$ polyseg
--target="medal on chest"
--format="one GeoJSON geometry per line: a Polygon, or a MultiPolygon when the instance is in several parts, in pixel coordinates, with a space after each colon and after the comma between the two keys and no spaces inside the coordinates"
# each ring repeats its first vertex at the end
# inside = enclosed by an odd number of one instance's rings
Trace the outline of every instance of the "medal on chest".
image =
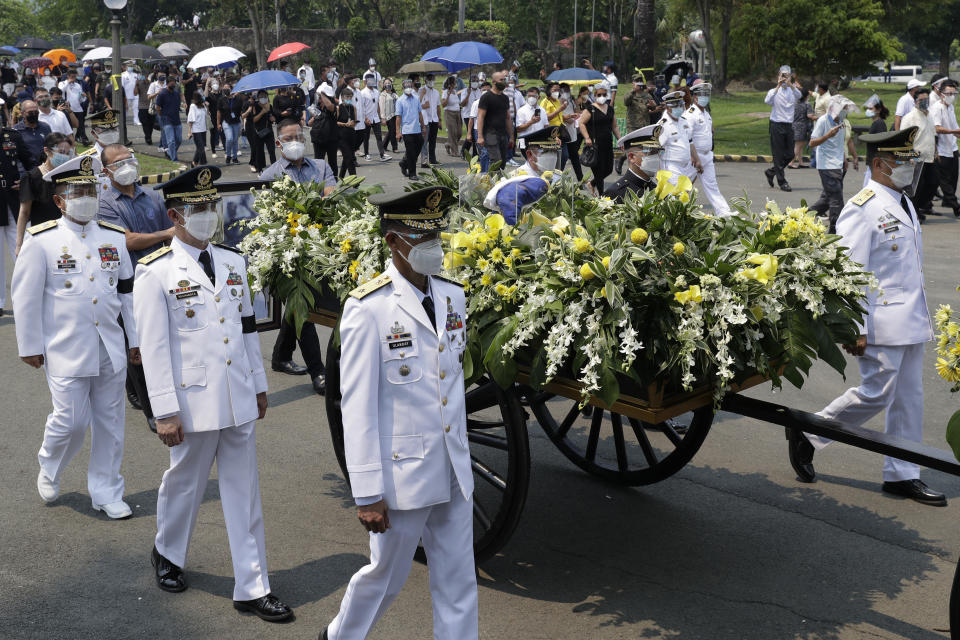
{"type": "Polygon", "coordinates": [[[448,332],[457,330],[463,328],[463,322],[462,318],[454,309],[450,298],[446,297],[447,306],[446,329],[448,332]]]}
{"type": "Polygon", "coordinates": [[[62,252],[58,259],[56,261],[58,271],[65,273],[70,273],[77,270],[77,260],[70,254],[67,246],[63,246],[61,250],[62,252]]]}
{"type": "MultiPolygon", "coordinates": [[[[412,336],[410,332],[406,332],[404,327],[396,320],[394,324],[390,329],[390,333],[385,336],[387,343],[389,349],[394,350],[394,349],[407,348],[412,346],[412,336]]],[[[401,375],[408,375],[402,373],[403,366],[401,369],[401,375]]]]}
{"type": "Polygon", "coordinates": [[[228,274],[226,284],[230,286],[237,286],[243,284],[242,276],[238,273],[237,273],[232,265],[223,265],[228,269],[228,274]]]}
{"type": "Polygon", "coordinates": [[[199,294],[200,285],[193,285],[187,280],[180,280],[175,288],[169,290],[168,293],[175,296],[177,300],[188,298],[197,297],[199,294]]]}

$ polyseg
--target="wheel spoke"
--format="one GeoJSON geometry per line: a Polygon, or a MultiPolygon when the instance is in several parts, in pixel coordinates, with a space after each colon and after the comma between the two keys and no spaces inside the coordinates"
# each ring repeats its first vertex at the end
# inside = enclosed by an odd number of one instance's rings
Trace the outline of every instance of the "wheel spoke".
{"type": "Polygon", "coordinates": [[[473,504],[473,510],[476,520],[478,520],[484,532],[489,531],[492,526],[492,520],[486,511],[474,495],[473,504]]]}
{"type": "Polygon", "coordinates": [[[473,473],[475,473],[495,488],[502,492],[506,491],[506,481],[495,471],[471,455],[473,473]]]}
{"type": "Polygon", "coordinates": [[[578,416],[580,412],[578,404],[575,401],[556,433],[557,438],[564,438],[569,431],[578,416]]]}
{"type": "Polygon", "coordinates": [[[659,425],[662,431],[673,444],[675,447],[679,447],[682,441],[682,437],[671,424],[671,421],[668,420],[663,422],[659,425]]]}
{"type": "Polygon", "coordinates": [[[594,407],[591,424],[586,453],[586,459],[590,461],[595,461],[604,411],[598,407],[594,407]]]}
{"type": "Polygon", "coordinates": [[[493,407],[499,407],[496,383],[489,381],[484,382],[480,382],[479,385],[470,389],[466,393],[465,398],[466,414],[472,414],[493,407]]]}
{"type": "Polygon", "coordinates": [[[468,434],[468,439],[471,444],[478,444],[498,449],[504,451],[508,451],[508,442],[506,437],[492,434],[470,431],[468,434]]]}
{"type": "Polygon", "coordinates": [[[468,418],[467,421],[467,426],[468,430],[486,430],[505,427],[505,423],[502,421],[487,421],[468,418]]]}
{"type": "Polygon", "coordinates": [[[611,413],[618,468],[622,473],[628,470],[628,463],[622,423],[620,414],[615,413],[611,413]]]}
{"type": "Polygon", "coordinates": [[[653,449],[640,421],[633,419],[629,419],[636,437],[640,445],[648,464],[652,467],[656,466],[659,462],[656,453],[653,449]]]}

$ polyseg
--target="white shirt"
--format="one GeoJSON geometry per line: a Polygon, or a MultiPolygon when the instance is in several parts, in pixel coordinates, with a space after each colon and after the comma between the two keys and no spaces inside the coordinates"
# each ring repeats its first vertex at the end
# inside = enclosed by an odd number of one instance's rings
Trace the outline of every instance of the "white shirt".
{"type": "MultiPolygon", "coordinates": [[[[931,115],[935,126],[939,126],[943,128],[955,130],[959,128],[957,121],[955,110],[953,105],[948,105],[941,100],[936,106],[931,107],[931,115]]],[[[958,148],[957,137],[953,134],[936,134],[936,155],[950,158],[958,148]]]]}
{"type": "Polygon", "coordinates": [[[698,153],[701,154],[712,152],[713,142],[713,131],[712,118],[709,112],[693,104],[685,113],[684,118],[690,123],[693,134],[693,143],[698,153]]]}
{"type": "Polygon", "coordinates": [[[547,126],[549,121],[545,109],[536,104],[532,106],[525,104],[517,111],[517,125],[522,125],[534,120],[534,113],[539,108],[539,119],[535,121],[532,125],[520,132],[519,135],[526,136],[541,130],[547,126]]]}
{"type": "Polygon", "coordinates": [[[618,80],[615,74],[611,72],[610,74],[603,74],[608,85],[611,93],[618,90],[618,80]]]}
{"type": "Polygon", "coordinates": [[[364,99],[364,117],[368,119],[373,123],[380,123],[379,108],[379,91],[371,87],[366,87],[360,91],[364,99]]]}
{"type": "Polygon", "coordinates": [[[438,90],[429,88],[425,88],[420,98],[425,123],[439,122],[439,118],[437,110],[441,102],[441,97],[438,90]]]}
{"type": "Polygon", "coordinates": [[[83,109],[80,103],[83,93],[83,89],[80,82],[76,81],[72,83],[66,80],[59,82],[59,87],[63,93],[70,107],[71,111],[80,113],[83,109]]]}
{"type": "Polygon", "coordinates": [[[128,100],[132,100],[134,98],[134,94],[137,82],[137,74],[129,69],[123,72],[121,80],[125,95],[128,100]]]}
{"type": "Polygon", "coordinates": [[[764,102],[772,107],[770,115],[770,120],[774,122],[787,123],[792,123],[795,109],[795,105],[801,96],[801,92],[792,86],[782,87],[778,86],[769,90],[766,95],[764,102]]]}
{"type": "MultiPolygon", "coordinates": [[[[472,118],[476,120],[478,116],[479,96],[477,100],[473,101],[469,108],[468,114],[468,118],[472,118]]],[[[475,121],[473,125],[475,129],[477,125],[475,121]]]]}
{"type": "Polygon", "coordinates": [[[65,135],[73,135],[73,130],[66,115],[62,112],[55,109],[51,109],[50,113],[45,114],[41,109],[39,113],[39,121],[47,124],[53,132],[61,133],[65,135]]]}
{"type": "Polygon", "coordinates": [[[905,116],[901,122],[901,130],[911,126],[917,126],[919,130],[916,138],[914,141],[914,148],[919,152],[921,161],[925,163],[933,162],[935,158],[935,136],[934,125],[929,115],[918,109],[914,109],[905,116]]]}
{"type": "Polygon", "coordinates": [[[898,100],[895,113],[896,116],[904,117],[914,109],[915,105],[915,98],[908,92],[901,96],[898,100]]]}
{"type": "Polygon", "coordinates": [[[190,104],[187,121],[190,126],[191,133],[207,132],[207,119],[206,121],[207,109],[204,107],[198,107],[194,104],[190,104]]]}
{"type": "Polygon", "coordinates": [[[665,113],[658,123],[662,126],[662,130],[659,141],[663,149],[661,153],[661,162],[669,162],[681,165],[685,165],[691,162],[690,151],[690,145],[693,140],[693,131],[691,125],[682,115],[679,120],[675,120],[665,113]]]}
{"type": "Polygon", "coordinates": [[[460,103],[462,99],[458,91],[445,89],[442,94],[442,99],[443,109],[446,111],[458,112],[461,110],[460,103]]]}
{"type": "Polygon", "coordinates": [[[48,76],[44,75],[39,77],[38,82],[38,86],[49,90],[56,86],[56,79],[52,76],[48,76]]]}
{"type": "Polygon", "coordinates": [[[300,67],[297,72],[298,78],[301,71],[303,71],[305,76],[305,80],[304,84],[306,85],[305,91],[312,90],[316,84],[314,71],[310,65],[306,64],[300,67]]]}
{"type": "Polygon", "coordinates": [[[478,101],[481,94],[480,89],[471,89],[468,87],[460,90],[460,98],[462,102],[465,93],[470,93],[466,104],[462,108],[464,118],[468,118],[474,104],[478,101]]]}
{"type": "Polygon", "coordinates": [[[366,119],[367,105],[366,107],[367,100],[363,94],[363,90],[354,89],[353,105],[356,113],[356,123],[354,129],[357,130],[362,130],[366,128],[365,117],[366,119]]]}

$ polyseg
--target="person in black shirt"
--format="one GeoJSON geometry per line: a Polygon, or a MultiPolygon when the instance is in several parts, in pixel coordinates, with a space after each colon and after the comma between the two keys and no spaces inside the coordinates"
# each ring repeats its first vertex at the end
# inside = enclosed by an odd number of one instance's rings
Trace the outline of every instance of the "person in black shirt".
{"type": "Polygon", "coordinates": [[[309,118],[307,123],[311,128],[310,133],[316,159],[325,159],[335,176],[338,172],[337,159],[337,153],[339,145],[339,138],[336,114],[336,105],[331,97],[319,90],[315,93],[317,102],[309,110],[309,118]]]}
{"type": "Polygon", "coordinates": [[[213,124],[209,132],[210,138],[211,158],[217,158],[216,150],[218,143],[222,146],[225,146],[225,141],[216,121],[217,115],[219,111],[219,103],[222,96],[219,85],[219,81],[211,84],[205,99],[207,106],[207,110],[210,115],[213,124]]]}
{"type": "Polygon", "coordinates": [[[339,147],[343,160],[339,173],[340,180],[348,173],[356,176],[356,168],[355,147],[356,137],[354,128],[356,124],[356,110],[353,102],[354,90],[345,86],[341,92],[341,101],[337,109],[337,119],[339,147]]]}
{"type": "Polygon", "coordinates": [[[226,157],[226,164],[239,164],[238,155],[238,146],[241,129],[241,120],[244,104],[243,96],[231,95],[231,86],[227,83],[223,88],[223,94],[219,101],[217,119],[218,129],[224,134],[225,140],[224,145],[226,157]]]}
{"type": "Polygon", "coordinates": [[[279,88],[273,103],[273,114],[276,121],[291,120],[299,122],[302,120],[304,105],[304,99],[301,91],[298,96],[292,88],[279,88]]]}
{"type": "Polygon", "coordinates": [[[16,254],[20,249],[26,228],[61,217],[61,211],[53,201],[54,190],[55,186],[52,182],[43,180],[43,176],[51,170],[75,156],[74,148],[69,138],[61,133],[55,132],[47,135],[44,144],[44,162],[40,165],[32,168],[21,178],[19,215],[17,221],[16,254]]]}
{"type": "MultiPolygon", "coordinates": [[[[19,131],[11,128],[3,128],[0,132],[0,205],[6,206],[6,211],[0,211],[0,283],[6,283],[6,274],[5,270],[6,260],[1,247],[5,242],[11,258],[15,257],[17,220],[19,208],[19,183],[21,179],[17,162],[27,171],[33,168],[36,164],[19,131]]],[[[0,288],[0,316],[2,316],[6,300],[6,286],[0,288]]]]}
{"type": "Polygon", "coordinates": [[[271,165],[276,161],[275,145],[273,129],[274,117],[270,107],[267,91],[261,90],[255,96],[251,95],[246,104],[243,114],[246,135],[251,145],[250,165],[251,172],[260,173],[267,165],[265,152],[269,152],[271,165]]]}
{"type": "Polygon", "coordinates": [[[508,154],[513,145],[513,124],[509,114],[509,100],[503,92],[506,86],[501,73],[496,76],[492,89],[480,97],[478,105],[477,118],[478,144],[486,148],[491,163],[499,162],[504,164],[508,158],[508,154]]]}
{"type": "Polygon", "coordinates": [[[193,104],[193,96],[197,89],[198,85],[196,75],[191,72],[188,69],[183,76],[183,91],[185,100],[187,104],[193,104]]]}

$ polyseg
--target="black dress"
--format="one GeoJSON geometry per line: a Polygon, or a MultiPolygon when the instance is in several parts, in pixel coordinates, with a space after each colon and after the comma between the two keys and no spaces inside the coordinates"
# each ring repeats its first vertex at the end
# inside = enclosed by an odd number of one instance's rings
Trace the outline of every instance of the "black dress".
{"type": "Polygon", "coordinates": [[[51,220],[61,218],[61,211],[53,201],[54,189],[53,183],[45,181],[39,167],[34,167],[28,171],[25,177],[21,182],[20,193],[20,202],[32,202],[29,223],[29,227],[51,220]]]}
{"type": "Polygon", "coordinates": [[[885,122],[882,118],[878,118],[873,120],[870,126],[869,133],[871,134],[876,133],[887,132],[887,127],[885,122]]]}
{"type": "MultiPolygon", "coordinates": [[[[342,157],[342,161],[339,173],[340,180],[348,173],[352,175],[356,175],[355,144],[356,135],[354,127],[337,126],[338,130],[339,147],[342,157]]],[[[347,123],[356,119],[356,113],[354,105],[342,103],[338,105],[337,112],[337,123],[347,123]]]]}
{"type": "Polygon", "coordinates": [[[606,113],[600,110],[595,105],[591,105],[587,107],[591,119],[587,124],[588,132],[597,152],[597,164],[592,170],[593,175],[592,182],[598,193],[603,193],[604,189],[603,180],[613,172],[613,135],[614,113],[613,109],[609,104],[606,113]]]}

